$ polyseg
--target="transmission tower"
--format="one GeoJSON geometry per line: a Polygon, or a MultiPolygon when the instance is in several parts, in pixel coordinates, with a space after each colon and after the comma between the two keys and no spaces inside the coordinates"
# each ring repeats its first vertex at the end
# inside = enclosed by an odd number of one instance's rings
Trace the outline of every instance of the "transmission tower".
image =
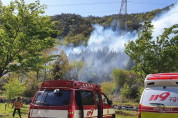
{"type": "Polygon", "coordinates": [[[127,31],[127,0],[122,0],[120,9],[120,13],[118,14],[123,15],[124,15],[124,26],[125,24],[124,28],[126,33],[127,31]]]}

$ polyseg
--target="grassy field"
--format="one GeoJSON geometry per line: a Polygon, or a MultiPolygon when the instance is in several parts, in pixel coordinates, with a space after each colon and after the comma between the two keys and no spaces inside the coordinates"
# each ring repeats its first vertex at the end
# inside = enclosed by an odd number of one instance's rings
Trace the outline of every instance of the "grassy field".
{"type": "MultiPolygon", "coordinates": [[[[13,112],[14,109],[13,109],[11,104],[10,104],[6,107],[6,111],[5,109],[5,105],[7,104],[4,104],[0,103],[0,118],[13,118],[12,116],[13,112]]],[[[28,117],[28,113],[29,107],[28,105],[24,105],[22,109],[21,110],[21,114],[22,118],[27,118],[28,117]]],[[[18,118],[19,118],[18,114],[17,110],[14,118],[18,118]]]]}
{"type": "Polygon", "coordinates": [[[138,112],[136,111],[124,111],[116,110],[116,118],[138,118],[138,112]]]}
{"type": "MultiPolygon", "coordinates": [[[[5,104],[0,103],[0,118],[13,118],[12,116],[13,112],[13,109],[11,104],[9,104],[9,105],[6,109],[5,111],[5,104]]],[[[116,110],[116,118],[137,118],[138,116],[138,112],[134,111],[124,111],[116,110]]],[[[27,118],[28,116],[29,105],[23,105],[25,106],[21,109],[22,117],[23,118],[27,118]]],[[[18,117],[18,114],[16,110],[16,114],[14,118],[19,118],[18,117]]]]}

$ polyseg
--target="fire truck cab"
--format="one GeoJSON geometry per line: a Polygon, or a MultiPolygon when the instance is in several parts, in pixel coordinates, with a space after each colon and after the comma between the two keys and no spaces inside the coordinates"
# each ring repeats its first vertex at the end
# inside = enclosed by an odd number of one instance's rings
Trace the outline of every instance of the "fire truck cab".
{"type": "Polygon", "coordinates": [[[99,86],[94,84],[75,81],[55,80],[51,81],[47,81],[43,82],[41,86],[37,92],[36,93],[32,101],[30,106],[28,118],[115,118],[115,112],[113,108],[112,107],[112,103],[101,90],[99,86]]]}
{"type": "Polygon", "coordinates": [[[145,88],[142,94],[142,96],[140,100],[139,111],[139,117],[137,118],[178,118],[178,73],[160,73],[156,74],[151,74],[146,77],[144,84],[145,84],[145,88]]]}

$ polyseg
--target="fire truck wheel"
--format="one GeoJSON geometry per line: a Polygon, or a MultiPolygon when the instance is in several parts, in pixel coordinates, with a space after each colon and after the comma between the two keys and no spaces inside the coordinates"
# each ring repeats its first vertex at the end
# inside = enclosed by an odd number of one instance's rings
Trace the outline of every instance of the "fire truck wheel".
{"type": "Polygon", "coordinates": [[[111,118],[115,118],[115,114],[114,116],[113,114],[111,118]]]}

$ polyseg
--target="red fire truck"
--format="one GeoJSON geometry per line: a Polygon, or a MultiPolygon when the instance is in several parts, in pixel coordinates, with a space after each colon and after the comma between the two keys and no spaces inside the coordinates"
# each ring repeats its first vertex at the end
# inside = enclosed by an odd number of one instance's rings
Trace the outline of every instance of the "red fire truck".
{"type": "Polygon", "coordinates": [[[112,103],[101,90],[99,86],[94,84],[75,81],[55,80],[51,81],[47,81],[43,82],[41,86],[35,95],[30,106],[28,118],[115,118],[115,112],[113,108],[112,107],[112,103]]]}

